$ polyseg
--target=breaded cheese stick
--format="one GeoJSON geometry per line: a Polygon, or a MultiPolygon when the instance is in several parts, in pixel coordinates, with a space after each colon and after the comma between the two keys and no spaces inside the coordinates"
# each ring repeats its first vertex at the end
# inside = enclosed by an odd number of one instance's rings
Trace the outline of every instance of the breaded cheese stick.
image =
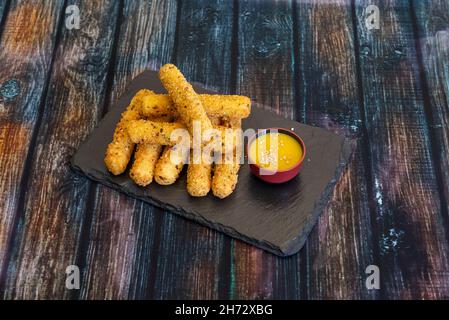
{"type": "Polygon", "coordinates": [[[140,100],[142,96],[150,94],[152,91],[143,89],[139,91],[133,98],[130,104],[123,113],[119,122],[117,125],[114,133],[112,142],[108,146],[106,152],[104,161],[108,170],[115,175],[119,175],[125,171],[134,150],[134,144],[129,137],[126,129],[128,121],[140,119],[139,108],[140,100]]]}
{"type": "Polygon", "coordinates": [[[178,179],[181,172],[186,161],[186,159],[178,159],[181,161],[178,163],[174,163],[172,160],[174,156],[172,153],[176,152],[175,147],[170,146],[166,146],[159,160],[157,161],[155,171],[155,176],[154,178],[157,183],[161,185],[169,185],[174,183],[178,179]]]}
{"type": "Polygon", "coordinates": [[[212,163],[203,163],[199,158],[198,164],[194,163],[192,155],[187,171],[187,190],[190,195],[194,197],[199,197],[206,196],[209,192],[211,188],[211,183],[212,179],[211,175],[212,171],[212,163]]]}
{"type": "MultiPolygon", "coordinates": [[[[145,143],[141,143],[137,145],[136,150],[134,154],[134,161],[132,166],[130,170],[130,176],[133,181],[137,184],[141,186],[146,186],[150,184],[153,180],[155,169],[156,164],[163,148],[163,145],[145,143]]],[[[164,117],[159,117],[153,120],[155,121],[170,121],[172,117],[166,116],[164,117]]]]}
{"type": "MultiPolygon", "coordinates": [[[[155,180],[158,184],[163,185],[169,185],[174,183],[178,179],[180,174],[187,159],[181,159],[174,149],[175,147],[166,146],[161,157],[158,161],[156,165],[155,172],[155,180]],[[180,160],[178,161],[173,162],[172,159],[180,160]]],[[[218,117],[209,117],[213,125],[218,125],[221,123],[221,119],[218,117]]]]}
{"type": "Polygon", "coordinates": [[[132,142],[137,143],[149,143],[172,146],[176,144],[176,141],[171,141],[170,137],[174,130],[179,129],[185,129],[184,123],[176,122],[159,122],[140,119],[140,120],[129,121],[127,127],[127,131],[130,138],[132,142]]]}
{"type": "MultiPolygon", "coordinates": [[[[220,95],[198,94],[199,98],[208,116],[213,117],[247,118],[249,116],[251,109],[251,102],[249,97],[237,95],[220,95]]],[[[178,116],[177,110],[168,94],[158,94],[153,92],[141,98],[142,100],[140,112],[143,117],[151,117],[169,115],[178,116]]]]}
{"type": "MultiPolygon", "coordinates": [[[[199,122],[202,133],[212,129],[212,124],[206,113],[201,101],[191,85],[175,65],[171,64],[165,64],[159,71],[159,76],[161,81],[174,103],[179,115],[181,121],[186,125],[187,129],[192,136],[194,133],[194,123],[199,122]]],[[[202,139],[201,137],[201,142],[207,142],[202,139]]]]}
{"type": "MultiPolygon", "coordinates": [[[[228,197],[233,192],[238,181],[238,172],[240,168],[240,164],[239,162],[241,154],[241,147],[242,146],[238,145],[234,153],[229,154],[225,155],[222,159],[223,163],[219,164],[215,164],[213,177],[211,186],[213,194],[217,197],[221,199],[228,197]]],[[[235,120],[229,121],[223,125],[229,125],[233,127],[241,127],[241,121],[235,120]]]]}
{"type": "Polygon", "coordinates": [[[133,181],[138,185],[142,186],[146,186],[150,184],[153,180],[154,173],[156,164],[161,153],[163,145],[142,143],[137,145],[136,151],[134,155],[134,162],[130,170],[130,176],[133,181]]]}
{"type": "MultiPolygon", "coordinates": [[[[209,193],[211,186],[212,166],[212,162],[210,157],[208,163],[204,163],[200,158],[195,164],[193,161],[193,154],[187,170],[187,190],[190,195],[196,197],[200,197],[205,196],[209,193]]],[[[212,125],[217,126],[221,124],[221,118],[217,117],[212,117],[210,118],[212,125]]]]}
{"type": "MultiPolygon", "coordinates": [[[[175,146],[179,141],[172,141],[170,138],[174,130],[179,129],[187,129],[182,122],[158,122],[140,119],[141,120],[133,120],[128,122],[127,129],[128,134],[132,142],[137,143],[148,143],[159,144],[167,146],[175,146]]],[[[239,130],[234,131],[234,144],[225,144],[226,134],[230,129],[222,126],[213,126],[221,136],[221,145],[220,150],[215,151],[224,153],[234,148],[238,137],[239,130]]]]}

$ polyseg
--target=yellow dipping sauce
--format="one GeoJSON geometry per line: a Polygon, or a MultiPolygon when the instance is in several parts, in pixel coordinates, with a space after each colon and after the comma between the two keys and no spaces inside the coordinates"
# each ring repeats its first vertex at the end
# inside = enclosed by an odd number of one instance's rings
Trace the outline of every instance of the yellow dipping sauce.
{"type": "Polygon", "coordinates": [[[303,155],[303,151],[301,145],[296,139],[289,135],[284,133],[267,133],[258,137],[250,144],[249,151],[249,155],[253,162],[261,168],[276,171],[284,171],[293,168],[301,159],[303,155]]]}

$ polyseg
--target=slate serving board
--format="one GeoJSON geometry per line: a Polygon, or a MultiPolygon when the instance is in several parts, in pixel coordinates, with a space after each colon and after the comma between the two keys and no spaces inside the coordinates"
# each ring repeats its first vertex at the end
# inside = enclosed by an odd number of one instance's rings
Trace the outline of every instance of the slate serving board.
{"type": "MultiPolygon", "coordinates": [[[[122,113],[138,90],[144,88],[150,89],[156,92],[165,92],[155,71],[146,71],[133,80],[123,96],[98,125],[71,160],[71,168],[98,182],[159,207],[180,215],[266,250],[280,256],[288,256],[296,253],[300,250],[317,219],[327,202],[337,181],[348,161],[351,153],[351,144],[342,137],[323,129],[306,125],[286,119],[253,104],[251,116],[243,121],[243,128],[259,129],[273,127],[293,128],[303,139],[307,148],[307,154],[300,173],[295,179],[280,185],[271,185],[261,181],[252,175],[247,164],[242,165],[239,174],[239,182],[233,194],[224,200],[217,199],[211,194],[202,198],[191,198],[186,191],[186,177],[185,172],[176,183],[170,186],[160,186],[154,183],[147,187],[140,187],[134,184],[127,173],[115,177],[107,171],[103,161],[106,148],[112,138],[115,127],[122,113]]],[[[195,90],[199,93],[217,93],[195,84],[195,90]]]]}

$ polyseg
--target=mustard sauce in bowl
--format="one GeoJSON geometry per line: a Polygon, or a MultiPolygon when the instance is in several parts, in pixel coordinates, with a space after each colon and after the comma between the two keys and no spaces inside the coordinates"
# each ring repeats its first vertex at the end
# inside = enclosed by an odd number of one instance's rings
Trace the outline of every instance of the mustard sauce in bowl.
{"type": "Polygon", "coordinates": [[[251,171],[258,177],[266,182],[275,183],[282,183],[293,179],[299,172],[300,167],[305,156],[305,145],[302,139],[293,132],[289,130],[280,128],[269,129],[263,130],[250,140],[247,150],[251,171]]]}

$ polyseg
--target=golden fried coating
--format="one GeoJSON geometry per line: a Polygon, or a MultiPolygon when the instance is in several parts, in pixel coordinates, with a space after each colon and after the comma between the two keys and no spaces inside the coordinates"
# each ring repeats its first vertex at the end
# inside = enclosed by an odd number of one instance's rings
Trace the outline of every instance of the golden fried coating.
{"type": "Polygon", "coordinates": [[[230,117],[240,118],[240,119],[248,117],[251,111],[251,101],[249,97],[238,95],[221,95],[201,94],[199,96],[207,114],[211,116],[230,117]]]}
{"type": "Polygon", "coordinates": [[[155,171],[155,180],[158,184],[163,185],[169,185],[174,183],[178,178],[181,172],[186,161],[186,159],[178,158],[181,161],[178,163],[174,163],[171,159],[176,155],[172,155],[173,152],[175,152],[174,147],[166,146],[162,154],[161,158],[157,161],[155,171]]]}
{"type": "Polygon", "coordinates": [[[233,129],[241,128],[242,120],[241,118],[231,117],[223,117],[222,120],[222,126],[228,128],[235,128],[233,129]]]}
{"type": "Polygon", "coordinates": [[[153,180],[154,173],[156,164],[161,153],[163,146],[155,144],[149,144],[141,143],[143,144],[138,144],[134,156],[134,162],[130,170],[130,176],[134,182],[138,185],[142,186],[146,186],[150,184],[153,180]]]}
{"type": "Polygon", "coordinates": [[[212,176],[211,178],[212,168],[212,163],[205,163],[199,160],[197,164],[193,162],[193,155],[191,161],[188,166],[187,173],[187,190],[190,195],[194,197],[199,197],[206,196],[209,192],[211,188],[211,184],[212,176]]]}
{"type": "MultiPolygon", "coordinates": [[[[160,80],[170,96],[178,112],[180,119],[186,126],[190,134],[193,135],[194,129],[194,123],[197,122],[200,126],[202,132],[212,129],[212,124],[206,113],[206,112],[199,97],[191,85],[175,65],[171,64],[166,64],[160,68],[159,73],[160,80]]],[[[200,140],[203,142],[208,142],[206,141],[200,140]]]]}
{"type": "Polygon", "coordinates": [[[130,104],[123,113],[119,122],[117,125],[114,133],[112,142],[108,145],[104,160],[107,168],[113,175],[119,175],[125,171],[134,150],[134,144],[129,137],[126,129],[128,121],[140,119],[140,115],[139,113],[141,97],[150,94],[152,91],[143,89],[139,91],[132,100],[130,104]]]}
{"type": "MultiPolygon", "coordinates": [[[[132,166],[130,170],[130,176],[135,183],[141,186],[145,186],[150,184],[153,180],[155,168],[157,162],[162,151],[163,147],[162,145],[145,143],[139,143],[134,154],[134,161],[132,166]]],[[[158,122],[164,122],[172,120],[171,116],[161,116],[152,120],[158,122]]]]}
{"type": "Polygon", "coordinates": [[[104,161],[108,170],[116,176],[125,171],[135,149],[134,160],[129,173],[132,180],[139,186],[146,186],[154,180],[161,185],[172,185],[179,177],[190,156],[190,162],[187,169],[187,192],[194,197],[206,196],[211,189],[216,197],[223,199],[233,192],[237,183],[241,154],[241,121],[251,113],[251,102],[248,97],[236,95],[223,95],[197,94],[177,67],[171,64],[165,64],[159,71],[159,77],[168,94],[158,94],[146,89],[138,91],[122,115],[115,129],[112,141],[107,148],[104,161]]]}
{"type": "MultiPolygon", "coordinates": [[[[211,183],[212,167],[213,167],[211,158],[210,157],[208,163],[202,163],[201,159],[197,159],[197,163],[193,163],[193,156],[193,154],[191,158],[192,160],[188,165],[187,174],[187,190],[190,195],[195,197],[199,197],[206,196],[209,192],[211,187],[211,183]]],[[[210,117],[211,122],[215,127],[221,124],[221,117],[210,117]]]]}
{"type": "Polygon", "coordinates": [[[157,117],[167,115],[171,115],[176,118],[179,116],[177,110],[168,94],[158,94],[153,92],[141,98],[141,102],[140,111],[142,117],[157,117]]]}
{"type": "MultiPolygon", "coordinates": [[[[225,155],[222,155],[222,159],[223,163],[219,164],[215,164],[213,177],[211,186],[213,194],[217,197],[221,199],[228,197],[234,190],[238,181],[238,172],[240,168],[240,158],[242,150],[241,147],[241,140],[239,142],[234,153],[229,153],[225,155]]],[[[224,121],[223,125],[227,125],[234,128],[241,128],[241,119],[233,120],[229,119],[224,121]]]]}
{"type": "Polygon", "coordinates": [[[233,192],[238,181],[238,172],[240,168],[240,164],[237,162],[229,164],[216,164],[214,169],[214,173],[212,181],[212,186],[211,186],[213,194],[217,197],[222,199],[228,197],[233,192]]]}
{"type": "MultiPolygon", "coordinates": [[[[127,125],[127,132],[132,142],[137,143],[148,143],[159,144],[167,146],[173,146],[179,142],[170,138],[174,130],[179,129],[187,129],[182,122],[159,122],[141,119],[137,120],[129,121],[127,125]]],[[[230,130],[232,129],[221,126],[215,126],[212,128],[216,129],[221,137],[221,145],[217,144],[217,148],[213,148],[215,151],[224,153],[229,150],[234,149],[239,137],[239,130],[230,130]],[[232,143],[226,144],[226,136],[231,136],[232,143]]],[[[211,146],[215,144],[212,143],[211,146]]]]}
{"type": "MultiPolygon", "coordinates": [[[[245,96],[233,95],[220,95],[198,94],[199,98],[209,118],[214,116],[217,117],[244,118],[249,116],[251,109],[251,102],[249,98],[245,96]]],[[[158,94],[153,92],[141,98],[142,103],[141,104],[140,112],[143,117],[151,117],[169,115],[177,116],[178,114],[176,109],[169,95],[165,94],[158,94]]]]}
{"type": "Polygon", "coordinates": [[[216,127],[221,125],[221,117],[215,116],[209,116],[209,118],[213,126],[216,127]]]}
{"type": "Polygon", "coordinates": [[[162,122],[152,121],[140,119],[140,120],[129,121],[127,127],[127,131],[130,138],[132,142],[137,143],[149,143],[172,146],[176,144],[176,141],[171,141],[170,137],[174,130],[179,129],[185,129],[185,127],[182,123],[178,122],[162,122]]]}

